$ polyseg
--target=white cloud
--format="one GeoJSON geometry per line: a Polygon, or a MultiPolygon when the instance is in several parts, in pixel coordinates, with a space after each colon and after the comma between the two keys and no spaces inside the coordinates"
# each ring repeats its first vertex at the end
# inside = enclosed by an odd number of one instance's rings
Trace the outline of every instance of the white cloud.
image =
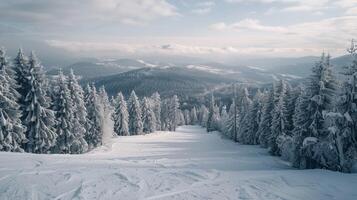
{"type": "Polygon", "coordinates": [[[191,11],[193,13],[198,15],[202,15],[210,13],[212,10],[213,6],[215,6],[215,2],[213,1],[205,1],[201,2],[198,2],[191,11]]]}
{"type": "Polygon", "coordinates": [[[144,24],[161,17],[166,17],[178,15],[176,8],[165,0],[100,0],[73,0],[69,1],[47,0],[38,0],[34,1],[30,0],[3,0],[0,4],[0,17],[8,21],[15,22],[48,23],[48,24],[61,22],[61,24],[74,24],[89,23],[97,21],[106,21],[119,22],[128,24],[144,24]]]}
{"type": "Polygon", "coordinates": [[[284,28],[279,26],[272,26],[262,25],[259,20],[253,19],[245,19],[238,22],[231,24],[226,24],[222,22],[211,25],[211,28],[218,30],[222,30],[229,29],[238,31],[247,30],[257,31],[274,32],[287,32],[287,29],[284,28]]]}

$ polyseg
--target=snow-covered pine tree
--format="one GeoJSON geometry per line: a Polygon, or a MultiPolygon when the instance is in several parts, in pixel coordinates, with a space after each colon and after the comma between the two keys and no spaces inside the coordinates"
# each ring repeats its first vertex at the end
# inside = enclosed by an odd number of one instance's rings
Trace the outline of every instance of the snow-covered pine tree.
{"type": "Polygon", "coordinates": [[[169,110],[168,114],[169,122],[168,127],[169,131],[175,131],[178,125],[178,116],[179,112],[178,112],[180,104],[179,105],[179,100],[177,96],[178,95],[174,95],[171,99],[170,97],[169,110]]]}
{"type": "Polygon", "coordinates": [[[262,107],[262,97],[263,95],[259,89],[258,90],[253,99],[253,101],[248,110],[248,114],[246,116],[246,122],[245,120],[246,126],[246,130],[245,130],[243,135],[242,136],[241,142],[245,144],[252,144],[254,145],[259,143],[257,133],[261,119],[262,107]]]}
{"type": "Polygon", "coordinates": [[[20,95],[16,90],[17,86],[16,80],[14,78],[15,74],[7,60],[6,53],[4,49],[0,47],[0,83],[1,81],[0,90],[0,151],[6,151],[23,152],[22,143],[26,142],[26,138],[24,133],[25,129],[22,124],[20,119],[21,115],[20,107],[17,102],[20,95]]]}
{"type": "Polygon", "coordinates": [[[87,111],[85,106],[84,97],[84,92],[82,88],[78,83],[77,77],[75,75],[72,69],[71,68],[70,73],[68,79],[68,87],[73,105],[73,118],[72,125],[73,123],[72,132],[74,135],[74,139],[72,144],[70,148],[70,152],[74,154],[79,154],[88,151],[88,145],[84,138],[86,134],[87,115],[87,111]]]}
{"type": "Polygon", "coordinates": [[[227,121],[226,121],[224,133],[230,138],[235,141],[237,141],[237,137],[239,124],[239,111],[235,102],[236,101],[234,97],[233,99],[229,109],[228,116],[229,116],[227,121]]]}
{"type": "Polygon", "coordinates": [[[301,87],[297,87],[293,90],[289,83],[286,83],[286,92],[285,99],[286,111],[285,115],[286,121],[284,127],[285,125],[285,133],[284,135],[280,135],[277,139],[278,146],[280,150],[282,159],[289,161],[291,161],[293,157],[294,153],[293,128],[294,130],[293,117],[295,112],[295,108],[297,100],[301,92],[301,87]]]}
{"type": "Polygon", "coordinates": [[[239,108],[240,117],[239,122],[240,120],[240,125],[238,128],[238,141],[242,142],[243,143],[244,138],[247,134],[250,124],[248,117],[249,113],[249,109],[252,103],[251,99],[249,97],[249,93],[247,88],[243,88],[241,91],[241,94],[238,100],[239,100],[239,104],[238,110],[239,108]]]}
{"type": "Polygon", "coordinates": [[[156,93],[152,94],[151,99],[152,104],[152,108],[155,114],[156,124],[156,130],[161,130],[161,98],[159,93],[158,92],[154,92],[156,93]]]}
{"type": "Polygon", "coordinates": [[[30,89],[26,95],[24,106],[27,108],[22,112],[25,117],[23,123],[26,128],[26,136],[28,140],[26,147],[27,152],[40,153],[47,153],[56,143],[56,139],[57,135],[54,130],[55,122],[54,112],[49,109],[49,105],[48,98],[45,94],[43,88],[44,78],[45,80],[44,73],[42,67],[39,62],[34,53],[32,51],[29,61],[29,73],[28,75],[29,85],[28,85],[30,89]]]}
{"type": "Polygon", "coordinates": [[[143,130],[143,124],[141,116],[142,116],[140,104],[138,98],[135,93],[135,91],[132,91],[130,97],[128,101],[129,122],[129,131],[131,135],[137,135],[142,134],[143,130]]]}
{"type": "Polygon", "coordinates": [[[116,98],[115,103],[115,111],[113,115],[114,123],[114,130],[116,134],[122,136],[126,136],[130,135],[129,130],[128,124],[129,122],[129,116],[126,102],[121,92],[119,92],[116,98]]]}
{"type": "Polygon", "coordinates": [[[208,115],[207,124],[206,126],[207,132],[215,131],[215,129],[216,131],[214,122],[215,118],[214,114],[215,108],[215,100],[212,92],[209,104],[209,111],[208,115]]]}
{"type": "MultiPolygon", "coordinates": [[[[29,75],[29,70],[28,59],[24,54],[22,49],[19,49],[18,53],[15,59],[14,60],[14,69],[15,75],[14,77],[18,85],[17,88],[16,88],[19,94],[18,102],[20,105],[20,110],[23,111],[26,109],[25,103],[25,99],[27,94],[31,88],[30,87],[30,80],[28,79],[29,75]]],[[[22,121],[26,118],[25,117],[24,115],[21,117],[22,121]]]]}
{"type": "Polygon", "coordinates": [[[169,105],[170,101],[169,100],[171,99],[163,99],[161,103],[161,130],[165,130],[164,131],[168,130],[169,118],[168,116],[169,112],[169,105]]]}
{"type": "Polygon", "coordinates": [[[263,147],[268,147],[268,138],[270,137],[271,133],[272,114],[274,107],[274,89],[275,88],[271,89],[264,100],[261,119],[258,130],[257,135],[259,135],[259,144],[263,147]]]}
{"type": "Polygon", "coordinates": [[[220,119],[220,126],[219,130],[223,133],[225,132],[225,125],[227,122],[229,118],[227,111],[227,107],[225,106],[226,105],[222,106],[220,117],[221,121],[220,119]]]}
{"type": "Polygon", "coordinates": [[[58,153],[71,153],[70,149],[75,139],[75,136],[73,132],[74,108],[69,88],[68,89],[67,78],[63,74],[61,70],[58,75],[57,86],[54,92],[56,97],[53,108],[57,122],[56,125],[56,131],[57,135],[56,144],[54,147],[53,152],[58,153]]]}
{"type": "Polygon", "coordinates": [[[312,70],[313,73],[310,77],[307,87],[307,96],[308,100],[307,104],[307,110],[309,114],[306,119],[299,119],[308,125],[305,137],[299,137],[295,144],[301,146],[295,146],[295,150],[298,154],[294,156],[294,165],[303,168],[328,168],[326,161],[327,161],[330,156],[331,152],[329,148],[329,144],[327,142],[328,130],[325,123],[324,115],[329,112],[333,104],[336,83],[331,71],[330,56],[326,56],[323,54],[320,61],[316,64],[312,70]]]}
{"type": "Polygon", "coordinates": [[[101,116],[103,117],[102,120],[103,122],[102,127],[103,141],[104,143],[114,136],[114,123],[112,117],[112,116],[114,109],[112,106],[107,93],[104,86],[101,86],[99,89],[98,96],[100,101],[102,114],[101,116]]]}
{"type": "Polygon", "coordinates": [[[281,152],[278,143],[278,139],[281,137],[285,137],[288,133],[287,126],[288,122],[287,115],[286,95],[287,91],[287,85],[285,81],[281,79],[279,84],[274,92],[274,96],[277,100],[274,105],[274,108],[272,112],[271,133],[271,134],[268,138],[268,143],[269,151],[272,155],[276,155],[280,156],[281,152]]]}
{"type": "Polygon", "coordinates": [[[179,109],[178,113],[179,111],[179,121],[178,125],[181,126],[181,125],[185,125],[185,118],[183,113],[181,109],[179,109]]]}
{"type": "Polygon", "coordinates": [[[208,116],[209,111],[208,110],[206,106],[205,105],[201,105],[199,112],[198,118],[199,122],[199,123],[202,127],[206,127],[207,126],[208,116]]]}
{"type": "Polygon", "coordinates": [[[142,113],[143,131],[145,133],[151,133],[155,131],[156,129],[156,120],[154,111],[152,109],[152,105],[151,107],[150,102],[148,98],[146,97],[144,97],[142,103],[142,113]]]}
{"type": "Polygon", "coordinates": [[[183,111],[183,113],[185,121],[185,125],[187,125],[191,124],[191,120],[190,111],[186,109],[183,111]]]}
{"type": "Polygon", "coordinates": [[[213,122],[212,120],[214,128],[217,131],[221,130],[220,129],[221,119],[219,106],[217,105],[214,106],[213,122]]]}
{"type": "Polygon", "coordinates": [[[87,112],[87,130],[85,138],[87,143],[88,143],[89,149],[92,149],[99,146],[103,144],[103,134],[102,130],[103,122],[103,117],[101,101],[98,96],[96,89],[94,85],[92,86],[87,85],[85,93],[85,100],[87,112]]]}
{"type": "Polygon", "coordinates": [[[198,122],[197,116],[197,112],[196,107],[194,107],[191,109],[190,116],[191,121],[190,124],[192,125],[196,125],[198,122]]]}
{"type": "Polygon", "coordinates": [[[305,162],[303,157],[302,156],[302,148],[304,139],[310,136],[310,134],[308,131],[309,127],[309,123],[310,111],[308,107],[310,99],[310,97],[307,92],[305,87],[301,87],[301,91],[299,96],[297,100],[296,101],[295,109],[293,119],[293,123],[294,127],[292,132],[293,136],[293,155],[291,159],[292,165],[297,168],[305,168],[305,162]]]}
{"type": "Polygon", "coordinates": [[[346,172],[351,172],[351,169],[357,156],[357,124],[356,126],[357,118],[357,88],[356,90],[357,82],[357,47],[352,39],[351,46],[347,51],[354,58],[351,64],[345,67],[342,73],[345,77],[345,80],[340,87],[339,92],[336,97],[337,101],[335,110],[334,110],[327,114],[326,118],[329,125],[329,134],[327,138],[331,153],[331,156],[327,157],[325,167],[335,170],[346,172]]]}

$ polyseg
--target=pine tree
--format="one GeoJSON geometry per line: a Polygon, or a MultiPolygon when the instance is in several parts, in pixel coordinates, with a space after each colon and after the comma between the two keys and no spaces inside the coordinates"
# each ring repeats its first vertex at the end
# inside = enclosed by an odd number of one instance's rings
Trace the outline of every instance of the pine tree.
{"type": "Polygon", "coordinates": [[[351,64],[345,67],[342,73],[346,78],[338,90],[340,91],[336,97],[337,101],[335,110],[328,113],[325,118],[329,126],[329,133],[327,139],[331,156],[325,156],[325,167],[335,170],[346,172],[351,172],[352,167],[357,154],[357,127],[356,123],[357,119],[357,88],[356,90],[357,82],[357,47],[352,39],[351,46],[347,51],[354,58],[351,64]]]}
{"type": "Polygon", "coordinates": [[[237,135],[239,124],[239,119],[240,119],[239,115],[239,111],[235,102],[235,98],[233,98],[232,103],[230,106],[228,114],[228,119],[225,125],[225,134],[232,139],[232,140],[237,141],[237,135]]]}
{"type": "Polygon", "coordinates": [[[84,138],[86,134],[87,115],[87,111],[85,106],[84,97],[84,92],[82,88],[78,83],[76,76],[75,76],[73,71],[71,68],[70,73],[68,79],[68,87],[70,94],[71,100],[73,104],[73,117],[72,122],[73,126],[72,128],[72,132],[74,135],[74,139],[72,144],[70,148],[70,152],[76,154],[83,153],[87,151],[88,151],[88,145],[84,138]]]}
{"type": "Polygon", "coordinates": [[[219,130],[224,133],[225,129],[225,126],[229,118],[229,116],[227,112],[227,107],[224,105],[221,110],[220,119],[221,119],[220,122],[220,126],[219,130]]]}
{"type": "Polygon", "coordinates": [[[16,90],[17,84],[14,78],[14,72],[10,66],[9,62],[7,60],[6,54],[4,49],[0,48],[0,83],[1,81],[0,90],[0,151],[7,151],[24,152],[21,146],[26,140],[24,132],[24,128],[22,124],[20,119],[21,115],[20,107],[17,101],[20,95],[16,90]]]}
{"type": "MultiPolygon", "coordinates": [[[[325,114],[332,108],[336,84],[336,83],[331,71],[330,58],[329,56],[322,55],[321,60],[317,63],[313,69],[313,73],[311,76],[307,85],[307,91],[306,93],[307,103],[306,103],[308,114],[307,118],[300,119],[300,127],[302,122],[307,125],[302,125],[307,127],[306,134],[304,137],[297,137],[295,142],[294,165],[303,168],[328,168],[328,163],[326,163],[331,153],[326,140],[328,140],[328,131],[324,117],[325,114]]],[[[296,132],[294,134],[296,138],[296,132]]]]}
{"type": "Polygon", "coordinates": [[[54,104],[54,109],[57,122],[56,125],[57,138],[56,141],[57,141],[54,152],[59,153],[71,153],[70,149],[75,139],[75,136],[73,132],[74,108],[70,92],[68,86],[66,77],[63,74],[61,70],[58,76],[57,87],[55,93],[57,98],[54,104]]]}
{"type": "Polygon", "coordinates": [[[189,124],[193,125],[196,125],[198,121],[197,116],[197,111],[195,107],[194,106],[191,110],[190,115],[191,123],[189,124]]]}
{"type": "Polygon", "coordinates": [[[129,114],[129,131],[131,135],[137,135],[142,134],[143,129],[143,125],[141,117],[142,116],[140,104],[138,98],[135,93],[135,91],[132,91],[130,97],[128,101],[128,105],[129,109],[128,108],[129,114]]]}
{"type": "Polygon", "coordinates": [[[253,101],[248,110],[248,113],[246,117],[246,126],[244,132],[242,136],[241,142],[245,144],[258,144],[259,142],[258,140],[259,138],[257,134],[259,126],[260,120],[261,122],[262,106],[262,98],[263,94],[262,94],[259,89],[254,97],[253,101]]]}
{"type": "Polygon", "coordinates": [[[166,131],[168,130],[169,124],[169,109],[170,99],[164,99],[163,101],[162,99],[161,108],[161,130],[166,131]]]}
{"type": "Polygon", "coordinates": [[[303,87],[302,86],[300,94],[296,102],[296,104],[293,118],[293,122],[294,128],[292,132],[293,134],[293,139],[294,143],[293,148],[293,156],[291,161],[293,166],[299,168],[304,168],[304,163],[302,155],[302,150],[303,140],[311,135],[308,133],[309,125],[308,121],[309,123],[310,112],[308,108],[308,103],[309,105],[310,98],[306,91],[307,90],[303,87]]]}
{"type": "Polygon", "coordinates": [[[148,98],[144,97],[143,99],[142,106],[142,113],[143,131],[145,133],[150,133],[154,132],[157,124],[156,125],[156,120],[154,111],[153,111],[148,98]]]}
{"type": "Polygon", "coordinates": [[[215,115],[214,117],[215,112],[214,114],[215,108],[215,102],[213,94],[211,94],[211,97],[209,106],[209,110],[207,122],[207,128],[206,126],[207,132],[215,131],[216,130],[215,127],[214,121],[215,115]]]}
{"type": "Polygon", "coordinates": [[[199,123],[202,127],[206,127],[206,125],[208,118],[208,110],[205,105],[201,105],[201,108],[200,106],[198,117],[199,123]]]}
{"type": "Polygon", "coordinates": [[[185,121],[185,125],[190,125],[191,124],[191,120],[190,111],[186,109],[183,111],[183,113],[185,121]]]}
{"type": "MultiPolygon", "coordinates": [[[[14,60],[14,65],[15,79],[18,85],[17,90],[20,96],[18,98],[18,102],[20,106],[20,111],[24,112],[26,108],[25,101],[26,96],[30,90],[30,82],[29,78],[28,78],[30,74],[28,62],[28,58],[24,55],[22,49],[19,49],[17,56],[14,60]]],[[[25,116],[22,116],[23,121],[25,116]]]]}
{"type": "Polygon", "coordinates": [[[281,80],[279,85],[274,92],[274,96],[277,100],[277,101],[274,106],[274,108],[272,114],[271,130],[271,134],[268,138],[268,140],[269,152],[273,155],[281,155],[281,152],[278,143],[278,139],[281,137],[285,137],[288,133],[287,134],[288,131],[286,125],[288,124],[286,103],[286,97],[287,87],[285,81],[281,80]]]}
{"type": "Polygon", "coordinates": [[[26,127],[26,136],[29,141],[28,141],[26,150],[29,152],[38,153],[47,153],[56,143],[56,138],[57,136],[54,130],[55,121],[54,112],[49,109],[49,105],[48,98],[45,94],[43,87],[45,77],[44,76],[42,67],[34,54],[35,53],[31,53],[29,64],[29,73],[27,78],[29,81],[29,90],[24,101],[24,106],[27,108],[22,112],[25,118],[23,122],[26,127]]]}
{"type": "Polygon", "coordinates": [[[179,126],[183,125],[187,125],[185,123],[185,118],[183,113],[181,109],[180,108],[178,112],[179,112],[178,116],[179,114],[179,119],[178,122],[179,120],[178,124],[179,126]]]}
{"type": "Polygon", "coordinates": [[[156,130],[161,130],[161,98],[159,93],[157,92],[155,92],[151,97],[152,104],[152,108],[155,114],[156,124],[156,130]]]}
{"type": "Polygon", "coordinates": [[[268,147],[268,138],[270,137],[271,133],[272,113],[272,112],[274,108],[274,89],[272,89],[267,95],[263,104],[262,114],[261,119],[258,130],[257,135],[259,135],[259,144],[263,147],[268,147]]]}
{"type": "Polygon", "coordinates": [[[240,116],[240,120],[239,118],[240,124],[239,122],[240,126],[238,128],[238,141],[245,143],[243,142],[244,138],[247,134],[250,124],[248,116],[249,114],[249,109],[252,103],[251,99],[249,97],[249,93],[247,88],[244,88],[241,92],[240,98],[238,99],[239,101],[239,107],[238,105],[240,116]]]}
{"type": "Polygon", "coordinates": [[[179,112],[179,100],[176,94],[172,98],[171,97],[169,102],[168,117],[169,121],[168,126],[168,130],[171,131],[175,131],[178,125],[179,120],[178,122],[179,116],[178,118],[179,112]]]}
{"type": "Polygon", "coordinates": [[[103,86],[99,88],[99,90],[98,95],[101,107],[101,113],[102,111],[101,117],[102,115],[102,120],[103,124],[102,125],[103,143],[104,143],[114,136],[114,123],[112,117],[113,111],[114,109],[111,104],[109,100],[109,98],[104,86],[103,86]]]}
{"type": "Polygon", "coordinates": [[[114,131],[115,131],[117,135],[124,136],[130,135],[128,126],[129,120],[129,116],[126,102],[121,92],[119,92],[115,100],[115,111],[113,115],[114,121],[114,131]]]}
{"type": "Polygon", "coordinates": [[[89,149],[92,149],[99,146],[103,144],[103,131],[102,133],[103,120],[101,102],[98,96],[96,89],[94,85],[92,86],[87,85],[85,99],[86,106],[87,112],[87,130],[85,138],[87,143],[88,143],[89,149]]]}

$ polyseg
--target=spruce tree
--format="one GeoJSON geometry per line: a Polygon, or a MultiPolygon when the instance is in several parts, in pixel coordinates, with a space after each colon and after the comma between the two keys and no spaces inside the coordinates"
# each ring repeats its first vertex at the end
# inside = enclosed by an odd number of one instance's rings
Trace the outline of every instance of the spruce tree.
{"type": "Polygon", "coordinates": [[[288,131],[286,125],[288,124],[286,103],[286,97],[287,87],[285,81],[281,80],[279,85],[275,91],[274,90],[274,95],[277,99],[277,101],[274,106],[274,108],[272,112],[271,133],[271,134],[268,138],[268,142],[269,152],[273,155],[281,155],[281,152],[279,147],[278,142],[279,137],[284,137],[286,136],[288,131]]]}
{"type": "Polygon", "coordinates": [[[154,111],[153,111],[151,106],[150,103],[149,99],[146,97],[144,97],[142,103],[142,113],[143,131],[145,133],[150,133],[154,132],[157,124],[156,125],[156,120],[154,111]]]}
{"type": "Polygon", "coordinates": [[[191,120],[190,111],[186,109],[183,111],[183,113],[185,121],[185,125],[190,125],[191,124],[191,120]]]}
{"type": "Polygon", "coordinates": [[[54,112],[49,109],[50,104],[49,103],[43,87],[45,76],[42,67],[39,62],[34,53],[31,53],[29,61],[29,73],[27,78],[29,81],[29,90],[24,101],[24,107],[27,107],[23,112],[24,118],[23,123],[26,128],[26,136],[28,140],[26,147],[27,152],[40,153],[47,153],[56,143],[56,139],[57,135],[54,130],[55,122],[54,112]]]}
{"type": "Polygon", "coordinates": [[[155,112],[156,126],[156,130],[161,130],[161,98],[159,93],[157,92],[155,92],[151,97],[152,107],[154,114],[155,112]]]}
{"type": "Polygon", "coordinates": [[[102,118],[102,122],[103,122],[102,126],[103,142],[105,142],[112,138],[114,134],[114,123],[112,117],[113,112],[114,108],[112,106],[107,93],[104,86],[101,86],[99,89],[98,95],[101,107],[101,109],[102,115],[101,113],[102,118]]]}
{"type": "Polygon", "coordinates": [[[199,123],[202,127],[206,127],[207,126],[208,116],[209,112],[206,106],[205,105],[201,105],[199,112],[198,118],[199,122],[199,123]]]}
{"type": "MultiPolygon", "coordinates": [[[[18,102],[20,106],[20,108],[22,112],[26,110],[25,100],[26,96],[30,90],[30,81],[29,77],[30,73],[29,68],[28,59],[24,54],[22,49],[19,49],[18,53],[15,59],[14,60],[14,69],[15,75],[14,77],[18,85],[17,88],[16,88],[19,94],[18,102]]],[[[23,121],[25,116],[22,116],[23,121]]]]}
{"type": "Polygon", "coordinates": [[[239,111],[237,107],[235,98],[233,98],[232,102],[229,109],[228,116],[229,116],[227,122],[226,120],[225,129],[225,134],[230,138],[235,141],[237,141],[237,136],[239,124],[240,123],[239,120],[240,119],[239,115],[239,111]]]}
{"type": "Polygon", "coordinates": [[[141,116],[142,116],[140,104],[138,98],[135,93],[135,91],[132,91],[130,97],[128,101],[129,123],[129,131],[131,135],[137,135],[142,134],[143,130],[143,125],[141,116]]]}
{"type": "Polygon", "coordinates": [[[130,135],[129,130],[128,124],[129,122],[129,116],[126,102],[121,92],[119,92],[115,100],[115,111],[113,115],[114,123],[114,130],[117,135],[124,136],[130,135]]]}
{"type": "Polygon", "coordinates": [[[103,134],[102,130],[103,122],[103,115],[101,102],[98,96],[96,89],[94,85],[92,86],[87,85],[85,99],[86,103],[87,115],[87,130],[85,138],[87,143],[88,143],[89,149],[92,149],[99,146],[103,144],[103,134]]]}
{"type": "Polygon", "coordinates": [[[168,126],[169,131],[175,131],[178,125],[179,113],[179,100],[177,96],[178,95],[174,95],[169,101],[168,113],[168,117],[169,121],[168,126]]]}
{"type": "Polygon", "coordinates": [[[267,95],[263,104],[262,114],[261,119],[258,130],[257,135],[259,135],[259,144],[263,147],[268,147],[268,140],[271,134],[271,133],[272,113],[274,108],[274,89],[271,89],[267,95]]]}
{"type": "Polygon", "coordinates": [[[74,138],[73,142],[70,148],[70,152],[76,154],[83,153],[87,151],[88,151],[88,145],[86,141],[85,140],[86,131],[87,117],[87,111],[85,106],[84,97],[84,92],[82,88],[78,83],[77,77],[74,74],[73,70],[71,68],[70,73],[68,79],[68,87],[70,94],[71,100],[73,104],[73,114],[72,125],[73,123],[72,131],[74,138]]]}
{"type": "Polygon", "coordinates": [[[206,126],[207,132],[215,131],[216,130],[215,127],[214,121],[215,115],[214,117],[215,107],[215,102],[213,94],[211,94],[211,98],[209,104],[209,110],[207,122],[207,128],[206,126]]]}
{"type": "Polygon", "coordinates": [[[356,126],[357,118],[357,88],[356,90],[357,82],[357,47],[352,39],[351,46],[347,51],[351,54],[353,59],[352,63],[344,68],[342,74],[346,77],[339,89],[339,92],[336,97],[336,108],[327,114],[325,118],[329,126],[329,133],[327,139],[331,156],[325,156],[325,167],[334,170],[346,172],[351,172],[357,152],[357,124],[356,126]]]}
{"type": "Polygon", "coordinates": [[[10,66],[10,64],[7,60],[6,54],[4,49],[0,48],[0,83],[1,81],[0,90],[0,151],[8,151],[23,152],[22,143],[26,142],[24,131],[25,131],[20,119],[21,115],[20,107],[17,102],[20,95],[16,90],[17,86],[16,80],[14,78],[15,75],[14,72],[10,66]]]}
{"type": "Polygon", "coordinates": [[[58,77],[57,86],[55,93],[57,98],[54,103],[54,109],[57,122],[56,124],[57,142],[53,152],[60,153],[71,153],[70,149],[75,139],[75,136],[73,132],[74,108],[69,88],[68,89],[67,79],[60,70],[58,77]]]}
{"type": "Polygon", "coordinates": [[[262,98],[263,94],[258,90],[254,97],[253,101],[248,110],[248,114],[246,116],[246,122],[245,120],[246,126],[242,136],[241,142],[245,144],[257,144],[259,143],[258,138],[257,131],[258,133],[259,124],[261,120],[262,108],[262,98]]]}
{"type": "Polygon", "coordinates": [[[197,117],[197,111],[195,107],[194,106],[191,110],[190,115],[191,123],[189,124],[193,125],[196,125],[198,120],[197,117]]]}

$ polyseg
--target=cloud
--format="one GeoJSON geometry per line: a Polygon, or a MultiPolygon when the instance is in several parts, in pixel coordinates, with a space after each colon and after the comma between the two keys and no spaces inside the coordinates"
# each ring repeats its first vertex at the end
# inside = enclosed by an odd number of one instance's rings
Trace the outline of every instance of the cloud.
{"type": "Polygon", "coordinates": [[[272,26],[262,25],[260,21],[255,19],[245,19],[238,22],[231,24],[226,24],[223,22],[218,23],[211,25],[212,30],[213,29],[220,30],[227,30],[225,29],[232,30],[240,31],[245,30],[259,31],[270,32],[287,32],[287,29],[284,28],[279,26],[272,26]]]}
{"type": "Polygon", "coordinates": [[[274,6],[281,7],[280,11],[288,11],[292,12],[292,11],[296,12],[307,11],[314,11],[323,10],[329,7],[330,0],[226,0],[226,2],[231,3],[253,3],[270,4],[274,4],[274,6]]]}
{"type": "Polygon", "coordinates": [[[204,2],[199,2],[193,7],[196,7],[192,9],[191,12],[198,15],[202,15],[210,13],[212,10],[213,6],[215,6],[215,2],[213,1],[202,1],[204,2]]]}
{"type": "Polygon", "coordinates": [[[357,7],[352,7],[354,8],[350,8],[346,10],[346,14],[349,15],[357,15],[357,7]]]}
{"type": "Polygon", "coordinates": [[[73,0],[69,1],[49,0],[38,0],[34,1],[30,0],[3,0],[0,4],[0,18],[11,22],[20,23],[33,23],[31,24],[41,23],[63,25],[80,25],[87,24],[99,21],[103,22],[107,21],[112,22],[118,22],[126,24],[144,24],[161,17],[168,17],[178,15],[176,8],[165,0],[129,0],[73,0]]]}

